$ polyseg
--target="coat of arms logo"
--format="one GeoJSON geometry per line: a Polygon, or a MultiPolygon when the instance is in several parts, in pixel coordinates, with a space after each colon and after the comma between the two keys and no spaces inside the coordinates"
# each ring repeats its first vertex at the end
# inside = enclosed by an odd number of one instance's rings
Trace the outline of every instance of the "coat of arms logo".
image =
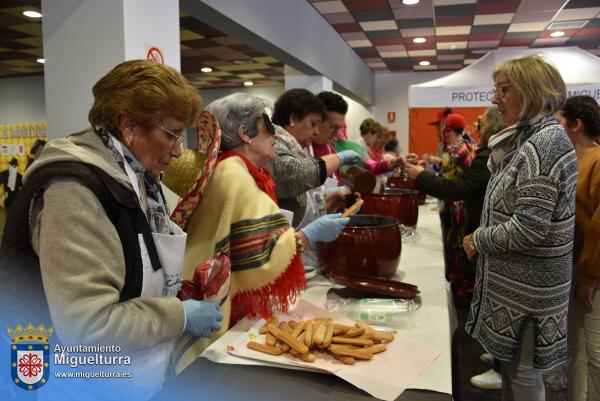
{"type": "Polygon", "coordinates": [[[10,327],[6,330],[11,338],[11,373],[13,381],[16,385],[26,390],[35,390],[42,386],[48,381],[50,372],[50,363],[48,338],[54,333],[54,329],[50,326],[47,330],[43,324],[37,327],[30,323],[24,327],[17,325],[14,329],[10,327]]]}

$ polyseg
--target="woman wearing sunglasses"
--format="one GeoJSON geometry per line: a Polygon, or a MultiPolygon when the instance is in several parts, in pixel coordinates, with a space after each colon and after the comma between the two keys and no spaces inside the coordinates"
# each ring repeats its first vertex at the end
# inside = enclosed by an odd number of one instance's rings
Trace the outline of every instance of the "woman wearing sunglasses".
{"type": "Polygon", "coordinates": [[[189,336],[183,340],[176,351],[176,371],[180,372],[192,363],[203,350],[244,316],[267,316],[276,311],[285,312],[305,287],[304,267],[301,260],[302,250],[314,247],[317,241],[334,241],[350,219],[335,214],[322,216],[300,230],[295,230],[279,208],[275,192],[275,184],[264,165],[275,158],[276,131],[267,114],[267,105],[264,100],[244,93],[236,93],[214,101],[206,109],[214,115],[221,129],[221,153],[212,176],[197,207],[191,211],[187,225],[188,238],[183,271],[184,284],[183,291],[199,299],[211,300],[220,304],[220,310],[224,315],[222,328],[208,340],[189,336]]]}

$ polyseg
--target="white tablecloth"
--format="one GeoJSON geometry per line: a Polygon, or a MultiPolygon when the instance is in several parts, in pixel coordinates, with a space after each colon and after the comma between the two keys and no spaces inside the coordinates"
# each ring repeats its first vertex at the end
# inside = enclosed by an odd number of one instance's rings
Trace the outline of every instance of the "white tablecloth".
{"type": "MultiPolygon", "coordinates": [[[[444,352],[409,388],[429,390],[452,394],[451,361],[451,337],[455,323],[451,322],[449,309],[449,288],[445,279],[443,253],[439,215],[436,208],[437,200],[428,199],[426,204],[420,206],[417,228],[414,236],[403,241],[399,267],[394,279],[417,285],[420,291],[421,307],[410,315],[408,324],[403,320],[400,325],[392,325],[400,334],[439,348],[444,352]]],[[[325,305],[327,291],[333,286],[329,281],[321,276],[308,280],[308,289],[302,298],[319,305],[325,305]]]]}
{"type": "MultiPolygon", "coordinates": [[[[434,210],[437,202],[429,200],[427,204],[420,206],[418,223],[415,235],[403,241],[401,258],[398,271],[394,279],[417,285],[420,291],[421,307],[412,313],[408,321],[404,320],[398,325],[391,325],[401,334],[442,350],[442,354],[409,388],[435,391],[448,394],[452,394],[451,361],[451,336],[453,329],[450,318],[448,298],[449,290],[444,275],[444,266],[441,237],[441,232],[438,212],[434,210]]],[[[215,362],[235,364],[262,365],[269,364],[248,359],[244,359],[229,355],[222,346],[233,342],[245,328],[236,326],[208,348],[202,355],[215,362]]],[[[334,285],[322,276],[318,276],[308,281],[308,288],[302,298],[324,307],[327,297],[327,291],[334,285]]]]}

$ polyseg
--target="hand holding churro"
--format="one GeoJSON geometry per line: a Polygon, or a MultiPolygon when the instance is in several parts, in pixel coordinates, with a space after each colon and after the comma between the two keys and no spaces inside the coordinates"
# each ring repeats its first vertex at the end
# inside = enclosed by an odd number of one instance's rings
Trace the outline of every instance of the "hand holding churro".
{"type": "Polygon", "coordinates": [[[352,215],[357,212],[358,212],[359,208],[364,204],[364,200],[362,199],[358,199],[352,206],[345,210],[341,217],[344,218],[344,217],[348,217],[352,215]]]}

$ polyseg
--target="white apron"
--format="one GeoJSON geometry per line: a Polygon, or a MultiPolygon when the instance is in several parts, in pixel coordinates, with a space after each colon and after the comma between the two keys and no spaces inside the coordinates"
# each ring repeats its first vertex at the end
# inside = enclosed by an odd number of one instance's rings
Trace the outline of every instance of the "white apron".
{"type": "MultiPolygon", "coordinates": [[[[329,177],[327,177],[323,185],[311,190],[307,191],[307,202],[304,216],[297,228],[300,229],[327,213],[325,201],[325,188],[333,186],[337,186],[337,181],[329,177]]],[[[302,260],[306,271],[311,271],[321,266],[316,249],[305,249],[302,255],[302,260]]]]}
{"type": "MultiPolygon", "coordinates": [[[[154,272],[142,234],[138,234],[138,240],[140,248],[143,266],[143,281],[141,297],[176,296],[181,286],[180,278],[182,270],[187,236],[175,223],[169,221],[172,234],[170,235],[152,232],[152,236],[158,253],[162,268],[154,272]]],[[[138,353],[131,355],[131,366],[133,374],[134,392],[133,399],[145,400],[150,398],[161,389],[176,340],[170,340],[138,353]]],[[[128,164],[124,163],[127,175],[138,197],[140,198],[138,178],[128,164]]],[[[115,146],[122,155],[121,144],[115,139],[115,146]]]]}

